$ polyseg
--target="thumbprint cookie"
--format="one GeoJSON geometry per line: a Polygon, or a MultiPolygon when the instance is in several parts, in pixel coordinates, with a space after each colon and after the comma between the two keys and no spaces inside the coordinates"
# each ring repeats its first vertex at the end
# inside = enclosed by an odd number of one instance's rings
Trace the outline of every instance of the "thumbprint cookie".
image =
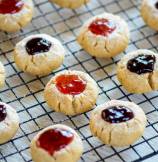
{"type": "Polygon", "coordinates": [[[158,31],[158,22],[157,24],[158,20],[158,1],[156,0],[143,0],[142,2],[141,9],[141,13],[142,17],[147,25],[153,29],[158,31]]]}
{"type": "Polygon", "coordinates": [[[37,35],[32,35],[25,38],[16,45],[14,52],[14,59],[17,66],[23,71],[33,75],[42,76],[46,75],[50,73],[54,70],[58,68],[63,62],[64,57],[65,53],[65,50],[60,41],[48,35],[44,34],[35,34],[37,35]]]}
{"type": "Polygon", "coordinates": [[[86,51],[91,55],[97,57],[108,58],[117,55],[125,50],[128,45],[129,39],[129,31],[127,23],[120,17],[109,13],[104,13],[91,18],[81,27],[81,29],[77,39],[79,43],[83,48],[86,51]]]}
{"type": "Polygon", "coordinates": [[[33,139],[31,143],[31,154],[34,161],[35,162],[77,162],[79,159],[83,151],[83,145],[81,140],[78,134],[71,128],[67,126],[59,124],[55,125],[53,125],[46,128],[39,132],[33,139]]]}
{"type": "Polygon", "coordinates": [[[87,74],[83,72],[79,71],[72,71],[68,70],[70,71],[64,71],[59,73],[50,80],[46,86],[44,93],[45,99],[47,103],[51,108],[57,112],[61,112],[67,115],[75,115],[86,112],[87,111],[91,109],[95,105],[98,94],[98,88],[96,82],[87,74]]]}
{"type": "Polygon", "coordinates": [[[33,4],[32,0],[0,0],[0,30],[2,30],[8,32],[15,32],[26,26],[32,19],[33,15],[33,4]]]}
{"type": "Polygon", "coordinates": [[[16,133],[19,127],[19,119],[18,115],[15,110],[15,109],[10,106],[9,105],[2,102],[0,102],[0,144],[2,144],[10,140],[16,133]]]}
{"type": "Polygon", "coordinates": [[[137,93],[139,94],[153,91],[154,90],[158,90],[158,58],[157,54],[153,52],[148,50],[141,49],[133,52],[131,52],[124,56],[118,64],[117,69],[117,75],[118,79],[120,82],[128,92],[133,93],[137,93]]]}
{"type": "Polygon", "coordinates": [[[134,103],[126,101],[124,101],[112,100],[108,102],[98,106],[96,109],[94,109],[91,115],[90,122],[90,128],[93,135],[98,137],[103,143],[111,146],[115,146],[119,147],[128,146],[132,144],[137,140],[143,135],[146,124],[146,117],[143,111],[139,106],[134,103]]]}
{"type": "Polygon", "coordinates": [[[80,6],[84,5],[90,1],[91,0],[49,0],[54,3],[55,3],[60,6],[64,8],[76,9],[77,8],[82,7],[80,6]]]}

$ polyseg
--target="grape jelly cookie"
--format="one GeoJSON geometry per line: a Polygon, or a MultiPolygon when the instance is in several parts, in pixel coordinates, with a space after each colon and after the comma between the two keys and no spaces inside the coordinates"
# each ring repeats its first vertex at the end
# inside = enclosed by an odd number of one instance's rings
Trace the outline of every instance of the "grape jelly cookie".
{"type": "Polygon", "coordinates": [[[142,93],[149,92],[153,90],[158,90],[158,56],[154,52],[147,50],[142,50],[142,49],[130,53],[124,56],[118,64],[117,71],[117,75],[118,79],[120,82],[125,88],[125,89],[131,93],[142,93]]]}
{"type": "Polygon", "coordinates": [[[60,73],[59,73],[54,77],[50,80],[46,86],[44,93],[45,99],[48,105],[53,109],[58,112],[61,112],[67,115],[74,115],[82,113],[92,109],[92,108],[96,102],[96,101],[98,94],[98,89],[97,85],[93,79],[87,74],[83,72],[79,71],[65,71],[60,73]]]}
{"type": "Polygon", "coordinates": [[[0,102],[0,144],[2,144],[10,140],[16,133],[19,127],[19,119],[18,115],[14,109],[10,106],[7,104],[0,102]]]}
{"type": "Polygon", "coordinates": [[[52,70],[54,70],[58,68],[62,63],[64,58],[65,52],[64,48],[60,42],[56,39],[48,35],[44,34],[37,34],[28,37],[19,42],[16,46],[14,52],[14,58],[15,62],[19,68],[25,72],[35,75],[41,76],[46,75],[52,72],[52,70]]]}
{"type": "Polygon", "coordinates": [[[83,26],[78,37],[78,41],[81,46],[91,55],[97,57],[101,57],[105,58],[112,57],[120,53],[125,50],[125,49],[128,45],[129,39],[129,32],[127,23],[121,18],[118,16],[112,14],[106,13],[99,15],[92,18],[87,21],[83,26]]]}
{"type": "Polygon", "coordinates": [[[31,21],[33,14],[33,4],[32,0],[1,0],[0,3],[0,30],[6,31],[9,32],[15,32],[19,30],[25,26],[31,21]]]}
{"type": "Polygon", "coordinates": [[[5,69],[2,63],[0,61],[0,87],[4,87],[3,86],[5,83],[5,69]]]}
{"type": "Polygon", "coordinates": [[[37,134],[34,138],[31,143],[31,151],[32,157],[35,162],[77,162],[79,159],[83,151],[83,147],[82,142],[80,138],[76,132],[71,128],[67,126],[59,124],[51,126],[50,126],[46,128],[37,134]]]}
{"type": "Polygon", "coordinates": [[[158,1],[156,0],[144,0],[142,1],[141,10],[141,14],[146,24],[150,26],[152,28],[158,31],[158,22],[157,24],[158,20],[158,1]]]}
{"type": "Polygon", "coordinates": [[[112,100],[102,105],[99,105],[92,113],[90,121],[90,128],[93,135],[98,137],[104,143],[108,145],[121,147],[123,146],[127,146],[132,144],[141,137],[144,131],[146,124],[146,117],[142,109],[137,105],[131,102],[125,101],[112,100]]]}
{"type": "Polygon", "coordinates": [[[60,6],[65,8],[69,8],[74,9],[78,8],[83,5],[89,2],[89,0],[76,0],[78,1],[74,0],[49,0],[54,3],[55,3],[60,6]]]}

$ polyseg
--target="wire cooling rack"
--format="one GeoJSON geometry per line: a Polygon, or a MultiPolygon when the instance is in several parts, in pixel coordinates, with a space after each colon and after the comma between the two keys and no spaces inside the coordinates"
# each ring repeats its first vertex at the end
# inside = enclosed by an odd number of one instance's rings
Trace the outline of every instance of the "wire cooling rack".
{"type": "Polygon", "coordinates": [[[31,24],[19,32],[14,34],[8,34],[0,31],[0,60],[4,63],[7,73],[6,85],[0,92],[0,99],[16,108],[20,117],[20,128],[16,136],[9,142],[0,146],[0,162],[31,162],[31,157],[29,151],[29,145],[31,140],[36,133],[43,128],[52,124],[59,123],[68,125],[77,130],[83,140],[84,146],[84,152],[80,162],[99,162],[103,161],[108,162],[126,162],[133,161],[158,162],[158,93],[156,92],[140,95],[135,95],[127,93],[119,83],[116,78],[116,64],[121,57],[127,52],[140,48],[145,48],[157,51],[158,37],[157,33],[148,28],[144,23],[140,15],[139,9],[141,0],[93,0],[87,5],[75,10],[64,9],[50,3],[46,0],[35,0],[35,14],[31,24]],[[123,148],[117,148],[105,146],[96,138],[91,135],[88,124],[90,112],[75,116],[72,117],[63,115],[59,113],[53,112],[48,108],[43,98],[43,91],[44,87],[50,78],[56,73],[65,69],[72,69],[84,71],[90,74],[96,81],[100,89],[100,93],[97,104],[103,103],[111,99],[120,99],[133,101],[141,106],[147,115],[148,120],[148,124],[143,137],[132,146],[123,148]],[[131,41],[127,50],[122,54],[112,59],[96,59],[86,54],[76,42],[76,36],[81,25],[91,16],[101,13],[105,11],[110,12],[120,15],[128,22],[131,32],[131,41]],[[61,40],[67,50],[67,54],[63,66],[49,76],[39,78],[30,76],[18,70],[14,63],[12,54],[14,46],[17,42],[27,36],[36,33],[47,33],[61,40]]]}

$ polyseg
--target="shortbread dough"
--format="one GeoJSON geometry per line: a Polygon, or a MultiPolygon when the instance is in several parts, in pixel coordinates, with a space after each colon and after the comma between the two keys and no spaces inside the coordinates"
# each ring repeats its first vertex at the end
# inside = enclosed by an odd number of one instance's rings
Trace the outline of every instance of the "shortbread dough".
{"type": "Polygon", "coordinates": [[[90,128],[93,135],[98,137],[103,143],[111,146],[115,146],[119,147],[128,146],[132,144],[142,136],[146,125],[146,117],[143,111],[139,106],[134,103],[126,101],[125,101],[112,100],[108,102],[98,106],[96,109],[94,109],[91,115],[90,122],[90,128]]]}
{"type": "Polygon", "coordinates": [[[16,109],[14,109],[10,106],[9,105],[2,102],[0,102],[0,144],[2,144],[10,140],[16,133],[19,127],[19,119],[18,115],[15,110],[16,109]]]}
{"type": "Polygon", "coordinates": [[[78,8],[83,5],[89,2],[91,0],[76,0],[78,1],[74,0],[49,0],[54,3],[55,3],[60,6],[65,8],[69,8],[74,9],[78,8]]]}
{"type": "Polygon", "coordinates": [[[65,50],[61,43],[56,39],[48,35],[44,34],[35,34],[37,35],[33,35],[29,36],[18,43],[17,44],[14,51],[14,59],[16,64],[19,68],[19,69],[23,70],[23,71],[33,75],[43,76],[48,74],[59,67],[63,62],[64,57],[65,53],[65,50]]]}
{"type": "Polygon", "coordinates": [[[127,23],[120,17],[109,13],[103,13],[103,14],[95,16],[91,18],[82,26],[79,34],[77,39],[79,43],[83,48],[86,51],[91,55],[97,57],[107,58],[112,57],[124,51],[128,45],[129,39],[129,31],[127,23]]]}
{"type": "Polygon", "coordinates": [[[158,20],[158,1],[156,0],[143,0],[142,2],[141,9],[141,13],[142,17],[147,25],[151,27],[153,29],[158,31],[158,22],[157,24],[158,20]]]}
{"type": "Polygon", "coordinates": [[[5,83],[5,77],[6,73],[5,75],[5,69],[2,63],[0,61],[0,87],[3,87],[5,83]]]}
{"type": "Polygon", "coordinates": [[[44,129],[36,135],[33,139],[31,143],[31,154],[34,161],[35,162],[77,162],[79,159],[83,151],[83,145],[81,140],[78,134],[71,128],[67,126],[59,124],[55,125],[53,125],[48,127],[44,129]]]}
{"type": "MultiPolygon", "coordinates": [[[[32,19],[33,15],[33,4],[32,0],[18,0],[22,2],[23,2],[23,6],[22,7],[18,12],[6,13],[5,14],[1,12],[1,8],[0,9],[0,30],[2,30],[8,32],[15,32],[26,26],[32,19]]],[[[10,0],[2,0],[2,2],[5,1],[7,2],[5,3],[9,3],[10,0]]],[[[5,7],[0,5],[0,7],[3,7],[3,8],[5,7]]],[[[0,3],[1,4],[1,1],[0,3]]]]}
{"type": "Polygon", "coordinates": [[[44,93],[45,99],[47,103],[50,107],[51,108],[57,112],[61,112],[67,115],[76,115],[85,112],[89,110],[93,107],[96,102],[96,101],[98,94],[98,88],[96,82],[87,74],[83,72],[79,71],[64,71],[60,73],[59,73],[50,80],[46,86],[44,93]],[[58,81],[61,77],[65,78],[65,80],[60,82],[58,81]],[[58,87],[58,85],[62,85],[62,87],[58,87]],[[73,81],[73,77],[74,79],[76,81],[73,81]],[[69,92],[67,91],[70,90],[69,92]]]}
{"type": "Polygon", "coordinates": [[[128,92],[133,93],[137,93],[139,94],[153,91],[154,90],[158,90],[158,55],[155,53],[149,50],[140,49],[140,50],[135,51],[128,54],[124,56],[118,64],[117,69],[117,75],[118,79],[120,82],[128,92]],[[129,67],[133,68],[133,70],[129,70],[128,66],[129,67]],[[135,60],[134,62],[134,58],[138,58],[135,60]],[[147,60],[144,59],[146,58],[147,60]],[[136,63],[137,61],[137,65],[136,63]]]}

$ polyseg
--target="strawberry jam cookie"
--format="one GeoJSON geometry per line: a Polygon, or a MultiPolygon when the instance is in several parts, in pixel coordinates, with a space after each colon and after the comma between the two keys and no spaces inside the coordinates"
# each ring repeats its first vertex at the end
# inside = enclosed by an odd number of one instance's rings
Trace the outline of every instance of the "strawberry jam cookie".
{"type": "Polygon", "coordinates": [[[141,14],[146,24],[153,29],[158,31],[158,22],[157,24],[158,20],[158,1],[156,0],[144,0],[142,1],[141,10],[141,14]]]}
{"type": "Polygon", "coordinates": [[[158,90],[158,58],[157,54],[151,51],[147,50],[140,49],[140,50],[135,51],[128,54],[124,56],[118,64],[117,69],[117,75],[118,79],[120,82],[125,88],[125,89],[131,93],[139,93],[139,94],[153,91],[154,90],[158,90]]]}
{"type": "Polygon", "coordinates": [[[6,73],[5,75],[5,69],[2,63],[0,61],[0,88],[4,86],[5,82],[5,77],[6,73]]]}
{"type": "Polygon", "coordinates": [[[49,0],[54,3],[55,3],[60,6],[66,8],[75,9],[80,7],[85,4],[89,2],[91,0],[76,0],[78,1],[74,0],[49,0]]]}
{"type": "Polygon", "coordinates": [[[44,129],[35,136],[31,143],[31,152],[34,162],[77,162],[79,159],[83,151],[83,145],[81,140],[77,133],[71,128],[67,126],[59,124],[55,125],[53,125],[48,127],[44,129]]]}
{"type": "Polygon", "coordinates": [[[85,23],[81,29],[78,37],[78,41],[81,46],[91,55],[97,57],[101,57],[105,58],[112,57],[124,51],[127,46],[128,46],[129,38],[129,31],[127,23],[121,18],[118,16],[109,13],[105,13],[94,17],[90,19],[85,23]]]}
{"type": "Polygon", "coordinates": [[[19,119],[18,115],[14,109],[10,106],[9,105],[2,102],[0,102],[0,144],[2,144],[10,140],[16,133],[19,127],[19,119]]]}
{"type": "Polygon", "coordinates": [[[87,74],[83,72],[79,71],[64,71],[60,73],[59,73],[50,80],[46,86],[44,93],[45,99],[48,105],[53,109],[58,112],[61,112],[67,115],[74,115],[82,113],[92,109],[92,108],[96,102],[96,101],[98,94],[98,88],[96,82],[87,74]]]}
{"type": "Polygon", "coordinates": [[[33,4],[32,0],[0,0],[0,30],[2,30],[8,32],[15,32],[19,30],[25,26],[31,21],[33,14],[33,4]]]}
{"type": "Polygon", "coordinates": [[[123,101],[113,100],[101,105],[100,105],[92,112],[90,122],[90,128],[93,135],[98,137],[104,143],[108,145],[120,147],[127,146],[132,144],[141,137],[144,131],[146,124],[146,117],[143,111],[139,106],[134,103],[126,101],[123,101]]]}
{"type": "Polygon", "coordinates": [[[54,70],[58,68],[63,62],[64,57],[65,53],[64,47],[62,45],[58,40],[48,35],[44,34],[35,34],[37,35],[32,35],[26,38],[25,38],[16,45],[14,52],[14,59],[16,64],[19,68],[25,72],[35,75],[41,76],[46,75],[52,72],[52,70],[54,70]]]}

